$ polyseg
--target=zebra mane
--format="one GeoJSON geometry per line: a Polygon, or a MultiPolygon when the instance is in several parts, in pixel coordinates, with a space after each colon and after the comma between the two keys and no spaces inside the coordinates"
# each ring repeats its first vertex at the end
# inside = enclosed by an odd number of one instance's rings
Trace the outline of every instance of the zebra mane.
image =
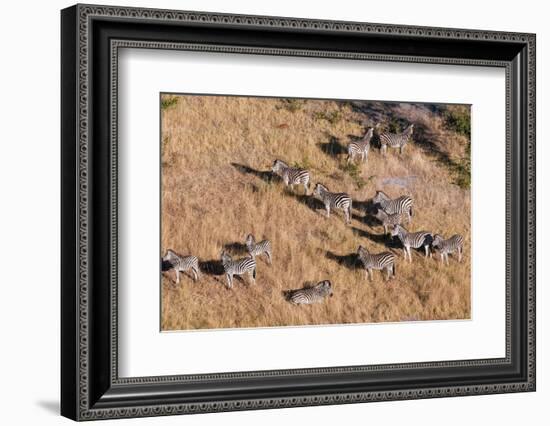
{"type": "Polygon", "coordinates": [[[276,159],[273,164],[274,167],[276,164],[280,164],[281,166],[286,167],[288,168],[289,166],[287,163],[279,159],[276,159]]]}
{"type": "Polygon", "coordinates": [[[325,191],[329,191],[329,190],[327,186],[320,183],[316,183],[316,186],[320,187],[325,191]]]}
{"type": "Polygon", "coordinates": [[[253,235],[254,234],[248,234],[246,238],[246,242],[248,243],[250,242],[251,244],[255,244],[255,239],[253,235]]]}

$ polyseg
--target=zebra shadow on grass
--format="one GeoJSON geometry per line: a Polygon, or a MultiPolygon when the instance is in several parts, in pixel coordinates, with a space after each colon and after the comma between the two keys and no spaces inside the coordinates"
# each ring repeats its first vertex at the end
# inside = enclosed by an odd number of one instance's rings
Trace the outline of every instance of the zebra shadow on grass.
{"type": "Polygon", "coordinates": [[[270,171],[265,171],[257,170],[248,166],[241,164],[232,162],[231,165],[239,172],[244,175],[252,175],[258,178],[267,183],[277,182],[281,180],[278,176],[274,174],[270,171]]]}
{"type": "MultiPolygon", "coordinates": [[[[323,202],[311,195],[307,195],[298,193],[291,190],[287,188],[284,192],[281,192],[286,196],[293,198],[313,211],[322,214],[319,210],[325,210],[325,206],[323,202]]],[[[333,213],[331,210],[331,215],[333,213]]]]}
{"type": "Polygon", "coordinates": [[[346,267],[351,270],[354,270],[362,267],[361,261],[359,259],[357,253],[352,253],[344,255],[340,255],[333,252],[328,249],[325,254],[325,257],[330,260],[334,261],[340,265],[346,267]]]}
{"type": "Polygon", "coordinates": [[[199,262],[199,268],[201,272],[207,275],[217,276],[221,276],[225,274],[225,271],[221,260],[215,259],[214,260],[202,261],[199,262]]]}
{"type": "Polygon", "coordinates": [[[382,233],[383,234],[378,234],[372,233],[366,230],[360,229],[355,227],[351,227],[352,231],[357,235],[363,238],[367,238],[373,242],[384,245],[387,248],[392,250],[401,249],[402,246],[398,238],[392,237],[390,235],[382,233]]]}
{"type": "Polygon", "coordinates": [[[336,157],[343,154],[347,154],[347,147],[342,144],[339,139],[332,135],[328,135],[329,142],[319,143],[317,144],[321,151],[327,155],[332,157],[336,157]]]}
{"type": "Polygon", "coordinates": [[[232,242],[224,245],[224,250],[228,252],[233,255],[245,255],[249,254],[247,249],[246,244],[239,242],[232,242]]]}

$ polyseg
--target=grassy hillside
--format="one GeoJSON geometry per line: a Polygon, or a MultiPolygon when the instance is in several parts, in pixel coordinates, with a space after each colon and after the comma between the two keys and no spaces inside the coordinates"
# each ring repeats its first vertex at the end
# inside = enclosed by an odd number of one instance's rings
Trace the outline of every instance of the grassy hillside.
{"type": "Polygon", "coordinates": [[[470,317],[470,253],[469,108],[464,106],[445,107],[432,105],[249,98],[163,95],[162,103],[162,219],[161,256],[169,247],[184,255],[193,254],[201,260],[202,278],[196,283],[186,274],[176,286],[173,271],[162,273],[162,329],[166,330],[423,320],[464,319],[470,317]],[[303,187],[292,193],[278,180],[271,178],[270,167],[276,157],[309,170],[314,182],[323,182],[331,191],[347,191],[353,198],[355,206],[360,207],[379,189],[394,197],[405,194],[412,195],[415,205],[413,221],[407,228],[413,231],[424,230],[449,236],[458,232],[465,237],[465,255],[461,265],[452,257],[449,266],[441,266],[438,259],[424,259],[421,252],[414,252],[412,265],[405,262],[399,245],[383,235],[383,227],[374,219],[366,218],[356,208],[351,226],[346,226],[340,211],[326,219],[321,205],[303,194],[303,187]],[[415,123],[414,142],[407,145],[402,157],[392,148],[384,159],[377,148],[371,148],[367,165],[347,165],[345,147],[350,140],[363,134],[364,127],[381,122],[385,128],[403,128],[408,121],[415,123]],[[274,259],[272,267],[258,257],[257,283],[236,279],[232,290],[227,290],[219,255],[225,247],[237,257],[245,253],[243,243],[247,233],[253,233],[257,240],[269,238],[274,246],[274,259]],[[386,282],[380,272],[375,272],[373,283],[367,280],[354,255],[360,244],[375,252],[393,250],[398,256],[396,279],[386,282]],[[282,290],[299,288],[324,279],[331,279],[335,295],[322,304],[295,307],[284,300],[282,290]]]}

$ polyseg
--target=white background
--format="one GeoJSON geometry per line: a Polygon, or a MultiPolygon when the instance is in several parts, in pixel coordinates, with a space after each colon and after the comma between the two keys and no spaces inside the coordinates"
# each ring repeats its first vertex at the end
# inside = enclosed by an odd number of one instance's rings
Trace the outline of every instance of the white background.
{"type": "Polygon", "coordinates": [[[444,360],[495,358],[505,357],[505,214],[493,215],[493,211],[505,211],[505,74],[502,68],[368,62],[307,58],[230,55],[214,53],[124,49],[119,55],[119,185],[121,197],[119,207],[119,374],[124,377],[298,368],[444,360]],[[159,92],[176,92],[273,96],[324,97],[346,99],[386,99],[395,101],[448,102],[472,104],[472,206],[472,320],[322,326],[159,333],[159,291],[158,278],[159,206],[150,200],[159,200],[159,123],[158,112],[159,92]],[[231,348],[222,357],[215,348],[231,348]],[[501,177],[500,182],[487,178],[488,174],[501,177]],[[481,259],[478,254],[490,252],[492,256],[481,259]],[[316,354],[308,357],[296,357],[296,353],[316,354]],[[331,80],[329,87],[318,83],[331,80]]]}
{"type": "MultiPolygon", "coordinates": [[[[0,130],[0,185],[3,203],[0,212],[0,271],[1,276],[0,317],[2,340],[0,355],[2,424],[69,424],[68,420],[58,417],[59,385],[59,59],[59,10],[70,2],[53,0],[48,2],[29,1],[3,3],[1,27],[2,61],[0,84],[1,125],[0,130]]],[[[362,2],[341,0],[337,2],[300,2],[289,0],[258,2],[240,0],[152,1],[106,1],[102,3],[200,10],[425,25],[536,32],[537,37],[538,175],[538,290],[537,297],[538,333],[538,389],[535,393],[308,408],[149,419],[119,420],[120,424],[169,424],[212,425],[220,423],[246,425],[310,422],[327,425],[358,422],[374,424],[441,425],[467,425],[488,421],[496,425],[547,424],[550,393],[549,341],[550,327],[548,282],[550,275],[545,265],[550,257],[550,249],[542,242],[550,237],[550,225],[542,219],[550,217],[550,204],[547,193],[550,182],[550,169],[546,166],[550,153],[547,143],[550,134],[544,122],[550,111],[547,77],[550,73],[550,29],[547,24],[548,13],[540,0],[484,2],[465,0],[444,6],[440,1],[422,1],[362,2]]]]}

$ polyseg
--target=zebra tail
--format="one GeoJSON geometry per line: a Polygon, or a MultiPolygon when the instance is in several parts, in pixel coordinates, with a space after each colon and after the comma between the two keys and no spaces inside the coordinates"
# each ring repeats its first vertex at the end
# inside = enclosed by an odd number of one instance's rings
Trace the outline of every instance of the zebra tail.
{"type": "Polygon", "coordinates": [[[253,273],[253,277],[255,281],[256,278],[256,268],[254,268],[253,273]]]}
{"type": "Polygon", "coordinates": [[[413,217],[413,208],[411,205],[410,210],[410,216],[413,217]]]}

